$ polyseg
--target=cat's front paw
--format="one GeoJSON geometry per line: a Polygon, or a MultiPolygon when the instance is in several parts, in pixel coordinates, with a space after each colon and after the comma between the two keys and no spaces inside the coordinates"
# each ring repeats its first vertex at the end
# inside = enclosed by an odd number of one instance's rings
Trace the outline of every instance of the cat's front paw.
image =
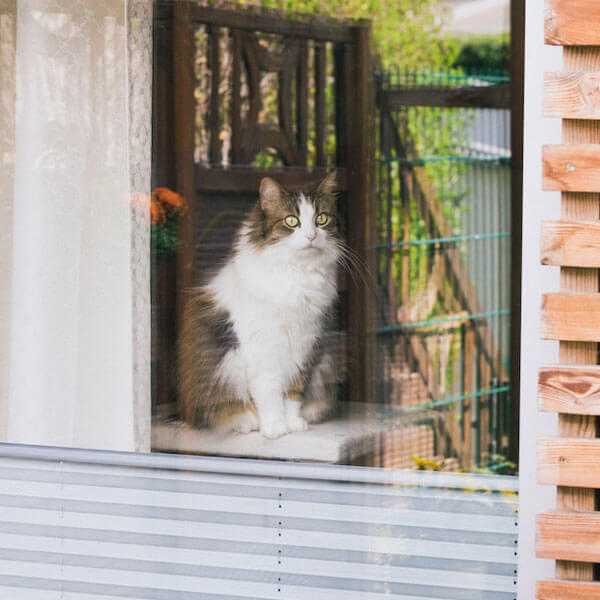
{"type": "Polygon", "coordinates": [[[232,419],[231,428],[234,432],[246,434],[259,429],[259,421],[257,416],[249,410],[238,415],[232,419]]]}
{"type": "Polygon", "coordinates": [[[285,422],[281,420],[270,420],[266,422],[261,422],[260,431],[262,435],[266,438],[271,439],[275,439],[285,435],[288,431],[287,427],[285,422]]]}
{"type": "Polygon", "coordinates": [[[299,416],[295,416],[297,417],[288,418],[286,422],[287,430],[289,433],[305,431],[308,429],[308,425],[305,419],[299,416]]]}
{"type": "Polygon", "coordinates": [[[331,403],[320,401],[310,401],[303,405],[301,413],[303,418],[309,423],[314,424],[323,422],[333,411],[331,403]]]}

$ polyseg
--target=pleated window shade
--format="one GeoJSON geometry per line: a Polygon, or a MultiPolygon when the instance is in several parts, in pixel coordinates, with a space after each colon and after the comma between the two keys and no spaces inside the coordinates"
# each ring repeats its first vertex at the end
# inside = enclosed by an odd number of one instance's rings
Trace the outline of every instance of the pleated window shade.
{"type": "Polygon", "coordinates": [[[0,449],[0,597],[12,599],[184,599],[324,599],[372,600],[391,596],[405,600],[514,600],[516,593],[516,478],[497,476],[481,476],[277,462],[91,451],[4,445],[0,449]]]}

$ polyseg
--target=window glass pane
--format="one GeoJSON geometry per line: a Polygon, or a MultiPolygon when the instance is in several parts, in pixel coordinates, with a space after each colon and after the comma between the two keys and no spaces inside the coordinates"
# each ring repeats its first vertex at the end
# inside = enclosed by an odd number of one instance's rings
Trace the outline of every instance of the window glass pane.
{"type": "Polygon", "coordinates": [[[407,23],[402,10],[322,7],[312,15],[286,11],[214,8],[191,2],[112,1],[102,6],[31,0],[5,3],[2,14],[3,202],[6,208],[2,240],[2,352],[0,429],[3,439],[15,442],[327,462],[385,467],[514,473],[516,457],[515,398],[511,385],[511,238],[510,107],[506,35],[458,43],[452,36],[457,19],[426,2],[413,12],[419,38],[410,42],[402,28],[393,36],[382,23],[407,23]],[[415,56],[403,59],[398,49],[413,43],[415,56]]]}
{"type": "Polygon", "coordinates": [[[371,16],[371,24],[332,18],[326,6],[317,20],[290,13],[253,12],[240,24],[239,10],[218,12],[160,4],[154,13],[153,279],[153,446],[154,450],[243,457],[307,460],[386,467],[515,473],[517,445],[511,377],[510,103],[506,35],[464,44],[457,53],[449,31],[427,21],[435,7],[424,3],[418,10],[420,60],[381,52],[386,43],[408,46],[409,40],[382,31],[382,18],[404,23],[402,14],[382,8],[368,15],[351,8],[339,16],[371,16]],[[322,191],[330,186],[336,205],[322,191]],[[309,212],[300,214],[304,199],[309,212]]]}
{"type": "MultiPolygon", "coordinates": [[[[468,23],[462,2],[451,12],[432,0],[401,3],[267,2],[261,7],[139,0],[0,0],[0,482],[1,530],[12,550],[0,559],[0,586],[10,598],[291,598],[367,600],[392,595],[405,599],[508,600],[514,597],[516,553],[516,397],[512,386],[511,303],[511,120],[506,31],[489,38],[456,37],[468,23]]],[[[489,21],[472,6],[474,32],[489,21]]]]}
{"type": "Polygon", "coordinates": [[[112,1],[101,6],[32,0],[2,4],[2,153],[4,222],[2,240],[2,313],[0,433],[10,442],[325,462],[391,468],[509,473],[516,471],[516,399],[511,386],[511,242],[510,102],[506,35],[458,42],[452,35],[452,17],[428,2],[413,11],[420,38],[409,42],[402,27],[396,36],[385,29],[386,18],[407,24],[402,10],[322,7],[314,14],[267,9],[213,8],[195,2],[112,1]],[[416,55],[402,58],[399,49],[413,43],[416,55]]]}

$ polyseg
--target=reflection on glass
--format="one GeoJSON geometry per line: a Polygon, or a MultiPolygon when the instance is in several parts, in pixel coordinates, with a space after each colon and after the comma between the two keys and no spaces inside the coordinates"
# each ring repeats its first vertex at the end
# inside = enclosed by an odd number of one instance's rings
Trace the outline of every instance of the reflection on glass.
{"type": "Polygon", "coordinates": [[[10,0],[0,5],[0,165],[1,171],[0,208],[0,440],[9,442],[131,450],[150,450],[149,321],[149,227],[146,205],[131,204],[132,197],[150,192],[151,55],[151,4],[131,1],[126,14],[122,0],[99,2],[56,0],[10,0]]]}
{"type": "MultiPolygon", "coordinates": [[[[445,67],[430,71],[393,68],[395,53],[382,57],[382,23],[332,18],[329,4],[316,16],[211,7],[195,2],[156,2],[115,0],[104,4],[26,0],[2,3],[0,49],[1,152],[3,217],[0,256],[0,439],[26,443],[315,461],[385,467],[513,473],[516,454],[515,414],[510,372],[510,109],[502,100],[508,81],[501,71],[471,73],[432,51],[445,67]],[[471,109],[459,104],[466,89],[471,109]]],[[[429,7],[420,4],[425,38],[437,33],[423,24],[429,7]]]]}
{"type": "Polygon", "coordinates": [[[501,475],[516,470],[509,363],[509,109],[447,107],[464,93],[501,104],[507,82],[503,74],[466,75],[459,65],[434,72],[393,70],[393,60],[443,59],[444,44],[431,43],[439,28],[431,12],[435,0],[339,5],[323,0],[312,16],[194,1],[104,0],[3,0],[0,13],[0,443],[0,459],[2,524],[14,550],[0,565],[0,588],[28,597],[57,595],[146,598],[210,597],[368,600],[381,597],[507,600],[515,597],[517,479],[501,475]],[[375,22],[342,20],[340,16],[376,18],[375,22]],[[424,34],[415,49],[415,26],[424,34]]]}
{"type": "Polygon", "coordinates": [[[462,68],[413,71],[374,68],[369,24],[326,19],[307,21],[280,13],[276,22],[259,12],[240,26],[234,12],[211,15],[179,6],[157,5],[155,12],[153,185],[168,187],[185,197],[189,205],[168,254],[155,245],[166,236],[164,224],[153,225],[154,250],[153,445],[154,450],[434,470],[482,470],[507,474],[516,471],[510,376],[510,110],[506,108],[447,108],[447,93],[480,86],[491,93],[509,83],[502,71],[467,75],[462,68]],[[328,172],[335,174],[335,203],[322,208],[318,186],[328,172]],[[161,94],[165,86],[175,86],[175,96],[161,94]],[[361,102],[373,94],[375,103],[361,102]]]}

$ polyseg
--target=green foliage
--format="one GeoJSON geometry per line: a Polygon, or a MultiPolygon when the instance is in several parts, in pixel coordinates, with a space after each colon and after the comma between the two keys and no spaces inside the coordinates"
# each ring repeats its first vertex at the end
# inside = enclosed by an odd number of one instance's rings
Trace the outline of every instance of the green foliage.
{"type": "MultiPolygon", "coordinates": [[[[398,118],[400,134],[407,147],[410,159],[406,162],[395,155],[378,157],[384,162],[383,169],[389,172],[380,175],[380,180],[389,178],[389,193],[392,200],[388,207],[380,204],[379,225],[382,232],[387,230],[389,242],[404,240],[425,240],[431,237],[422,208],[414,195],[414,185],[418,179],[428,186],[422,191],[428,196],[428,202],[435,205],[449,230],[450,235],[462,235],[462,221],[466,208],[464,200],[468,193],[465,183],[466,163],[457,159],[461,149],[468,146],[467,133],[473,114],[462,109],[434,107],[409,107],[402,110],[398,118]],[[405,189],[401,189],[400,172],[404,173],[405,189]]],[[[413,245],[393,254],[387,267],[390,271],[396,286],[396,296],[413,305],[426,290],[439,249],[432,245],[413,245]],[[406,269],[409,274],[408,278],[401,275],[406,269]],[[402,285],[409,285],[405,291],[402,285]]],[[[420,314],[416,320],[436,318],[445,312],[437,301],[430,309],[429,314],[420,314]]],[[[410,74],[411,82],[419,85],[432,84],[431,79],[419,74],[410,74]]],[[[449,73],[440,74],[439,84],[450,82],[453,75],[449,73]]]]}
{"type": "MultiPolygon", "coordinates": [[[[480,474],[487,474],[516,475],[518,471],[517,464],[508,460],[502,455],[494,454],[489,457],[483,457],[487,466],[478,468],[472,468],[469,472],[480,474]]],[[[426,459],[412,454],[411,459],[414,461],[416,470],[429,471],[442,471],[446,465],[444,459],[438,460],[426,459]]],[[[463,468],[458,471],[464,472],[463,468]]]]}
{"type": "Polygon", "coordinates": [[[178,232],[178,225],[180,218],[179,214],[167,214],[163,224],[156,224],[151,226],[151,250],[156,255],[169,255],[175,253],[180,243],[178,232]]]}
{"type": "Polygon", "coordinates": [[[434,460],[424,459],[415,455],[412,455],[411,458],[415,463],[417,470],[421,470],[442,471],[442,464],[439,462],[434,460]]]}
{"type": "Polygon", "coordinates": [[[510,39],[509,34],[500,34],[496,35],[490,35],[474,36],[462,38],[457,38],[447,41],[459,50],[453,62],[453,67],[461,68],[468,72],[481,71],[495,71],[499,73],[508,73],[510,65],[510,39]]]}

